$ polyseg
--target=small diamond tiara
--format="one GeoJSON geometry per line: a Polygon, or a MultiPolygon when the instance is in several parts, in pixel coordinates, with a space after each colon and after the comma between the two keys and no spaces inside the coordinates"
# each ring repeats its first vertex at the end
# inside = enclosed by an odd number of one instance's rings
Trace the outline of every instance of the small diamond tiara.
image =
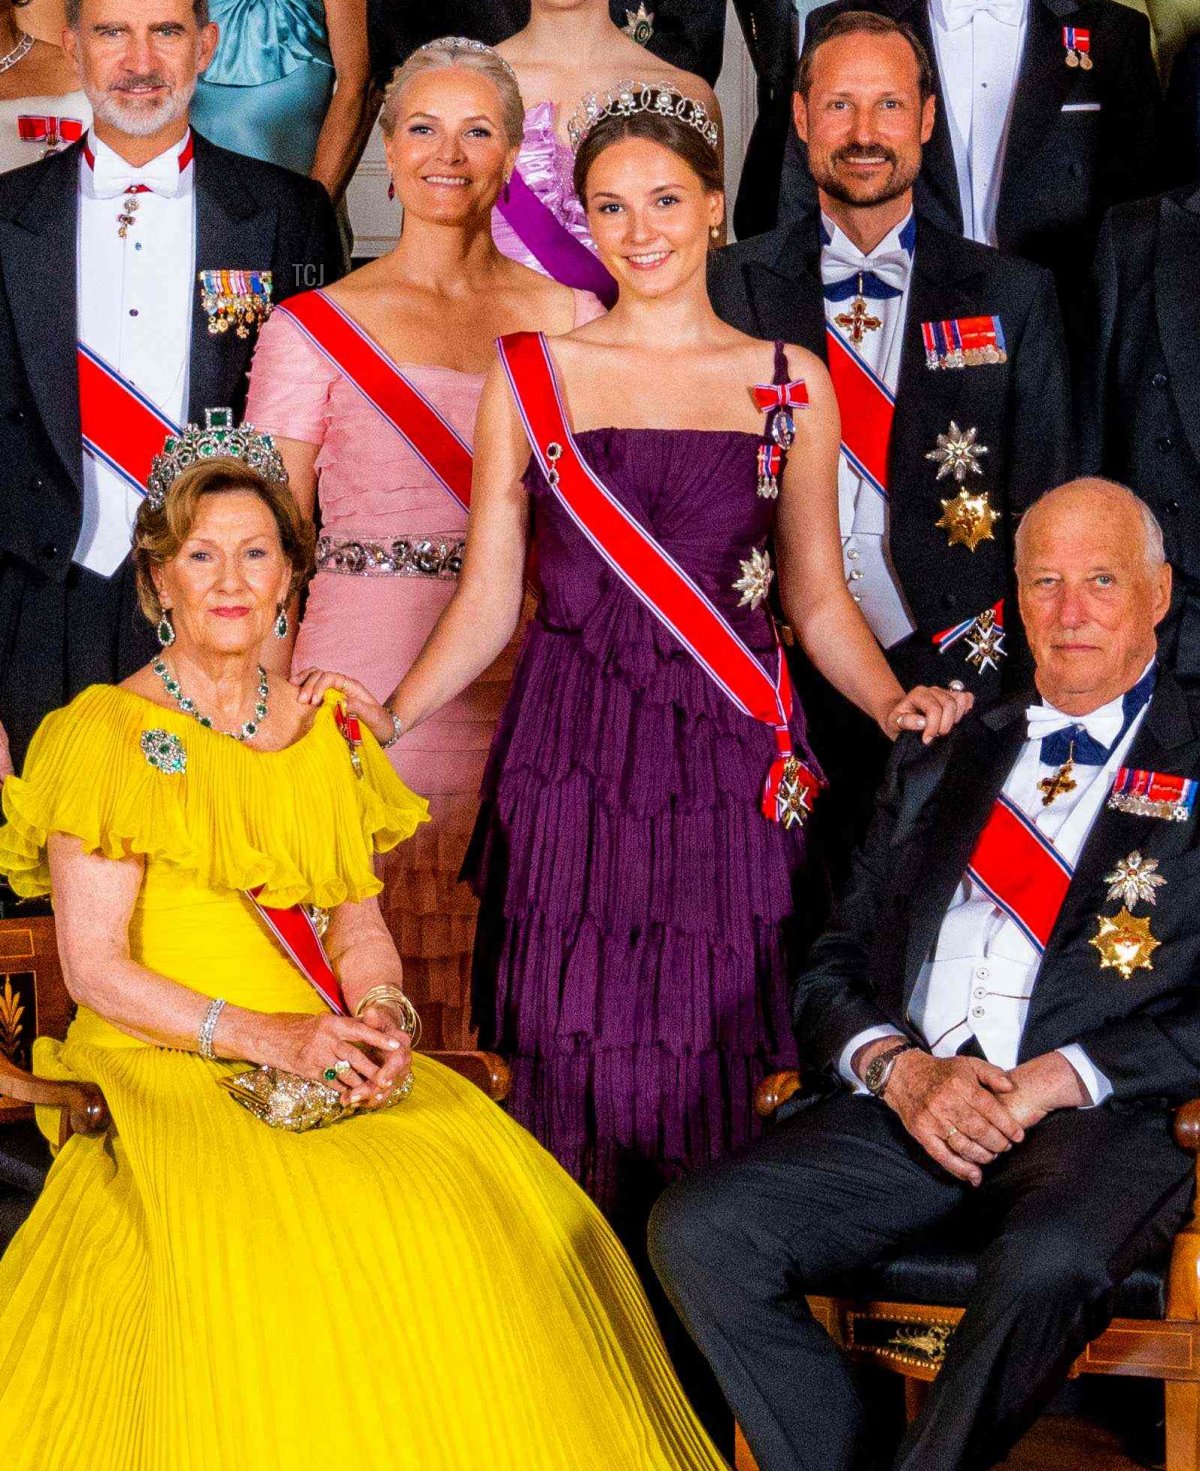
{"type": "Polygon", "coordinates": [[[718,145],[719,131],[716,121],[709,116],[705,104],[687,96],[669,83],[622,82],[603,98],[594,93],[586,95],[568,123],[568,134],[572,148],[577,151],[586,137],[603,118],[611,116],[626,117],[645,112],[676,118],[697,130],[714,151],[718,145]]]}
{"type": "Polygon", "coordinates": [[[447,36],[430,41],[417,48],[414,55],[433,50],[449,54],[452,60],[455,51],[468,51],[483,54],[494,58],[517,84],[516,74],[510,64],[493,47],[475,39],[458,36],[447,36]]]}
{"type": "Polygon", "coordinates": [[[232,410],[211,408],[205,410],[205,426],[190,424],[179,434],[166,437],[162,452],[154,457],[147,485],[147,504],[156,511],[162,508],[169,488],[182,472],[193,465],[210,459],[231,458],[238,460],[270,481],[286,485],[289,479],[271,435],[257,433],[251,424],[234,428],[232,410]]]}

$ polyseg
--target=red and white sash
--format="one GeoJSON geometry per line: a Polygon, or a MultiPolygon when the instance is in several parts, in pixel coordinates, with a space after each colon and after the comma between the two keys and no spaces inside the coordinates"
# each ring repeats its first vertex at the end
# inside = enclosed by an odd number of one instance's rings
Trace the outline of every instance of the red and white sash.
{"type": "Polygon", "coordinates": [[[826,328],[827,361],[841,416],[841,453],[854,473],[865,479],[886,501],[889,497],[889,456],[895,408],[895,396],[847,341],[831,327],[826,328]]]}
{"type": "Polygon", "coordinates": [[[246,891],[260,916],[293,962],[334,1013],[341,1015],[347,1014],[340,986],[325,953],[322,941],[311,915],[304,906],[296,905],[283,909],[265,906],[259,900],[260,888],[246,891]]]}
{"type": "Polygon", "coordinates": [[[677,639],[741,712],[771,727],[778,751],[763,788],[762,811],[770,820],[781,821],[785,781],[799,781],[809,802],[820,786],[817,777],[795,757],[789,727],[794,695],[782,649],[777,649],[777,671],[773,679],[691,578],[633,517],[581,456],[571,433],[545,338],[541,333],[517,333],[498,339],[499,354],[534,454],[550,486],[574,522],[600,556],[677,639]]]}
{"type": "Polygon", "coordinates": [[[968,876],[1016,923],[1040,954],[1044,950],[1068,891],[1074,870],[1052,843],[1006,796],[998,797],[966,869],[968,876]]]}
{"type": "Polygon", "coordinates": [[[293,320],[303,333],[405,442],[464,510],[469,510],[473,459],[471,447],[365,332],[321,290],[295,295],[275,309],[293,320]]]}
{"type": "Polygon", "coordinates": [[[162,452],[165,438],[182,431],[125,377],[82,342],[77,344],[77,362],[82,439],[85,451],[120,475],[137,493],[144,495],[154,457],[162,452]]]}

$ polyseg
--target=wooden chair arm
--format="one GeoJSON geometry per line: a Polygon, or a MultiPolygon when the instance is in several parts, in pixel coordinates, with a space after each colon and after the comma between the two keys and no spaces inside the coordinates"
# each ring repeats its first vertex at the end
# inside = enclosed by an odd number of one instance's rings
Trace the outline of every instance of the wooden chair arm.
{"type": "Polygon", "coordinates": [[[786,1070],[770,1074],[758,1085],[755,1095],[755,1109],[760,1118],[769,1119],[776,1111],[802,1088],[802,1074],[797,1070],[786,1070]]]}
{"type": "Polygon", "coordinates": [[[1174,1126],[1174,1137],[1177,1144],[1186,1151],[1195,1154],[1200,1154],[1200,1099],[1194,1099],[1181,1106],[1175,1113],[1174,1126]]]}
{"type": "Polygon", "coordinates": [[[511,1071],[508,1064],[497,1053],[463,1050],[459,1051],[432,1051],[420,1053],[449,1068],[477,1086],[495,1102],[502,1102],[508,1095],[511,1084],[511,1071]]]}
{"type": "Polygon", "coordinates": [[[61,1109],[62,1123],[59,1142],[60,1147],[72,1133],[89,1134],[101,1133],[108,1127],[110,1116],[101,1091],[92,1084],[44,1079],[23,1071],[4,1058],[0,1056],[0,1095],[26,1105],[61,1109]]]}

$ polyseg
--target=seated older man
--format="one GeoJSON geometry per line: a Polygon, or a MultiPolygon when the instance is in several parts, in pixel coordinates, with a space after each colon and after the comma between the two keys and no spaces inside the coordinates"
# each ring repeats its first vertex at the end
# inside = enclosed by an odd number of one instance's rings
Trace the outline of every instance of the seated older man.
{"type": "Polygon", "coordinates": [[[925,1409],[910,1427],[893,1465],[906,1471],[946,1471],[995,1465],[1055,1392],[1076,1355],[1109,1321],[1115,1284],[1170,1241],[1191,1205],[1191,1161],[1171,1141],[1171,1107],[1200,1092],[1200,857],[1194,805],[1200,769],[1200,701],[1156,665],[1156,627],[1168,609],[1171,581],[1159,528],[1148,508],[1123,487],[1083,479],[1045,494],[1026,514],[1015,540],[1020,607],[1036,663],[1037,702],[1016,701],[967,718],[949,739],[928,747],[903,737],[841,908],[794,987],[793,1019],[803,1058],[824,1076],[821,1095],[746,1154],[676,1186],[661,1200],[650,1229],[655,1266],[718,1376],[763,1471],[847,1471],[868,1465],[864,1406],[846,1360],[806,1308],[803,1292],[901,1251],[955,1213],[983,1244],[978,1282],[925,1409]]]}

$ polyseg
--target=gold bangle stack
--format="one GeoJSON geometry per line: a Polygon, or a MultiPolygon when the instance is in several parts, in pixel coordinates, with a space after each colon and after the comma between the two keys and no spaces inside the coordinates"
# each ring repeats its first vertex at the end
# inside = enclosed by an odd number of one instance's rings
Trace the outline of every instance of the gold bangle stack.
{"type": "Polygon", "coordinates": [[[369,1008],[376,1005],[394,1008],[399,1014],[401,1028],[410,1038],[414,1049],[418,1046],[422,1030],[420,1018],[413,1003],[399,987],[386,983],[371,987],[360,1000],[355,1010],[355,1016],[360,1017],[369,1008]]]}

